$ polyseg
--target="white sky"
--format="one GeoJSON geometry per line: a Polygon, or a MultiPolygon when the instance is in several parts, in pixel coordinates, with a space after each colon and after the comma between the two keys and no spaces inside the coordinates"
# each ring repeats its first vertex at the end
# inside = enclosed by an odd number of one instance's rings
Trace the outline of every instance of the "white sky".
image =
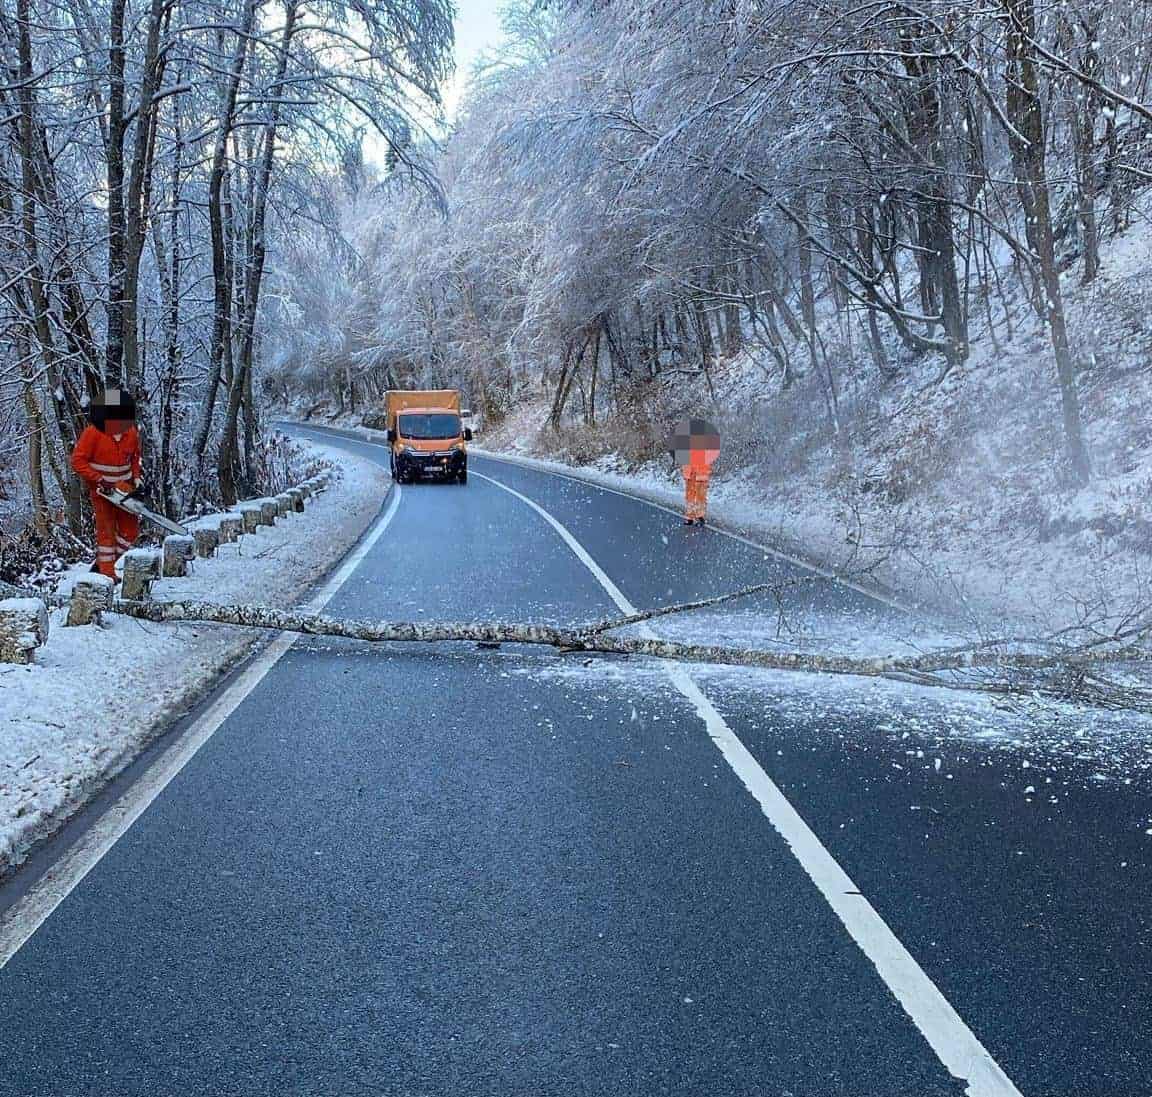
{"type": "Polygon", "coordinates": [[[461,95],[470,76],[474,63],[482,52],[496,47],[502,39],[499,12],[504,0],[455,0],[457,9],[455,28],[457,73],[454,82],[445,89],[446,108],[450,119],[455,115],[461,95]]]}

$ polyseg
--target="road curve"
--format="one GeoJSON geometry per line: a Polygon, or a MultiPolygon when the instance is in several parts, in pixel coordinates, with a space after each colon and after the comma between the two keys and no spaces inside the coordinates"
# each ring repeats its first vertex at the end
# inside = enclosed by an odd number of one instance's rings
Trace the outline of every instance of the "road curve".
{"type": "MultiPolygon", "coordinates": [[[[284,654],[134,824],[0,971],[0,1095],[240,1094],[507,1095],[940,1095],[965,1092],[713,741],[697,709],[658,669],[604,661],[588,668],[525,650],[421,649],[300,640],[284,654]]],[[[1150,918],[1132,896],[1150,893],[1152,861],[1139,821],[1149,787],[1078,784],[1057,806],[1023,802],[1011,753],[973,750],[945,768],[891,765],[897,754],[880,714],[808,718],[776,679],[729,675],[700,681],[724,720],[887,924],[929,981],[1022,1094],[1148,1095],[1150,918]]],[[[642,607],[722,592],[793,568],[711,530],[684,530],[664,511],[572,481],[476,457],[469,486],[405,486],[388,528],[330,602],[326,612],[361,617],[579,622],[617,611],[604,586],[527,499],[558,520],[629,602],[642,607]]],[[[859,624],[893,612],[823,579],[796,589],[790,611],[859,624]]],[[[326,434],[326,443],[383,461],[380,448],[326,434]]]]}

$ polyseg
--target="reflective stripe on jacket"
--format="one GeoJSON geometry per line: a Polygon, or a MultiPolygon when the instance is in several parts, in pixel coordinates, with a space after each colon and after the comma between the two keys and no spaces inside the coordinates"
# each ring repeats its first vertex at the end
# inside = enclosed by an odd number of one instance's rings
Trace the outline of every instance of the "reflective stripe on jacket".
{"type": "Polygon", "coordinates": [[[94,488],[104,485],[113,485],[126,480],[139,481],[141,473],[140,441],[137,429],[133,426],[124,433],[119,441],[90,424],[82,433],[72,454],[71,462],[75,472],[94,488]]]}

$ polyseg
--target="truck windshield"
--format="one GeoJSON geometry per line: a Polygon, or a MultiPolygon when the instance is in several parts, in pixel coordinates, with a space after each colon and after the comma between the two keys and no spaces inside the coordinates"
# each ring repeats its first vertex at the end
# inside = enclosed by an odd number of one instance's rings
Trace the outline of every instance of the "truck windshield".
{"type": "Polygon", "coordinates": [[[445,413],[441,414],[404,414],[399,417],[399,434],[405,438],[417,440],[456,439],[461,433],[460,419],[456,414],[445,413]]]}

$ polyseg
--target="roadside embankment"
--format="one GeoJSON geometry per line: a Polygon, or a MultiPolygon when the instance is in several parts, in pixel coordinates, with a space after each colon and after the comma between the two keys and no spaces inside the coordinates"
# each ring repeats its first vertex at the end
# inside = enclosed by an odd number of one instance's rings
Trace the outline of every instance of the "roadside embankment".
{"type": "MultiPolygon", "coordinates": [[[[65,628],[67,605],[53,609],[47,643],[37,649],[31,665],[0,665],[0,877],[21,862],[35,842],[52,833],[209,691],[218,678],[268,638],[262,633],[197,626],[145,624],[116,614],[105,614],[101,623],[65,628]]],[[[317,452],[338,466],[325,491],[311,500],[303,512],[280,516],[275,525],[257,527],[233,543],[219,543],[212,558],[188,561],[185,575],[152,580],[151,595],[154,599],[193,598],[219,603],[250,602],[290,608],[355,544],[377,516],[391,481],[375,464],[318,445],[317,452]]]]}

